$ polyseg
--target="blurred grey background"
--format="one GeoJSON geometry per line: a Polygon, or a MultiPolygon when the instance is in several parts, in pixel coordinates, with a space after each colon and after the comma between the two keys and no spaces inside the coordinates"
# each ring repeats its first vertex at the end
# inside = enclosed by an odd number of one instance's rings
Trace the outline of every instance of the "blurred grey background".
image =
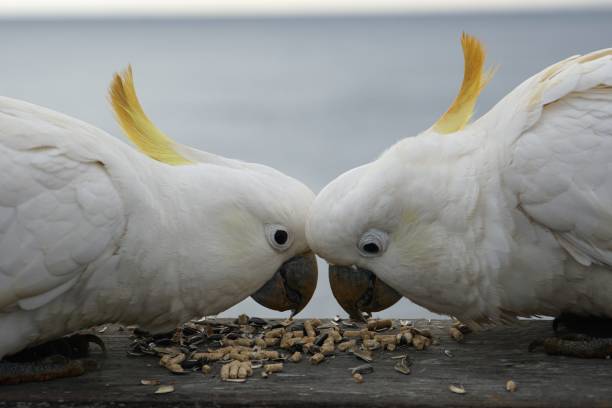
{"type": "MultiPolygon", "coordinates": [[[[138,92],[146,112],[161,129],[180,142],[226,156],[267,164],[304,181],[316,192],[342,172],[371,160],[394,142],[428,128],[452,101],[462,78],[462,58],[459,40],[463,31],[478,36],[487,47],[489,64],[501,67],[478,102],[478,115],[483,113],[525,79],[549,65],[568,56],[612,46],[612,12],[609,2],[560,2],[564,9],[530,8],[529,2],[521,2],[522,8],[449,9],[437,0],[438,8],[374,8],[375,2],[355,2],[371,5],[352,14],[350,6],[326,12],[323,8],[304,13],[270,8],[257,13],[212,12],[196,8],[148,13],[144,3],[128,12],[103,7],[88,14],[87,9],[57,8],[47,1],[48,9],[16,7],[0,1],[1,94],[55,109],[91,123],[123,139],[106,100],[107,88],[113,73],[132,63],[138,92]]],[[[301,315],[305,317],[343,314],[330,293],[325,263],[320,262],[320,281],[315,297],[301,315]]],[[[402,317],[431,317],[435,316],[404,299],[379,316],[402,317]]],[[[224,313],[279,316],[248,299],[224,313]]]]}

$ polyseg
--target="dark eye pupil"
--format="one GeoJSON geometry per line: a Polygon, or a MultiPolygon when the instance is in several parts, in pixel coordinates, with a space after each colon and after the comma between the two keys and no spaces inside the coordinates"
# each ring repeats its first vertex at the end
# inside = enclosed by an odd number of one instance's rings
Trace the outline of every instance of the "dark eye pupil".
{"type": "Polygon", "coordinates": [[[274,234],[274,239],[276,243],[280,245],[284,245],[287,242],[288,238],[288,234],[286,231],[282,230],[277,230],[274,234]]]}
{"type": "Polygon", "coordinates": [[[374,243],[368,243],[363,246],[363,250],[368,253],[374,254],[379,252],[379,246],[374,243]]]}

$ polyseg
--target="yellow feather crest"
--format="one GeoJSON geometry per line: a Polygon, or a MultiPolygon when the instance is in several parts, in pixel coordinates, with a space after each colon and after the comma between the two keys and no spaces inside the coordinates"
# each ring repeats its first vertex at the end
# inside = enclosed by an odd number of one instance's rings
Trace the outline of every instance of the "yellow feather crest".
{"type": "Polygon", "coordinates": [[[109,90],[110,101],[119,124],[130,139],[143,153],[156,160],[171,165],[180,165],[193,163],[176,151],[176,143],[155,126],[146,115],[139,101],[135,91],[131,65],[122,74],[115,74],[109,90]]]}
{"type": "Polygon", "coordinates": [[[455,132],[464,128],[472,117],[477,99],[481,92],[492,77],[494,73],[493,69],[484,72],[485,52],[484,47],[478,39],[463,32],[461,40],[464,58],[464,75],[462,84],[458,94],[451,106],[447,111],[433,126],[433,130],[445,134],[455,132]]]}

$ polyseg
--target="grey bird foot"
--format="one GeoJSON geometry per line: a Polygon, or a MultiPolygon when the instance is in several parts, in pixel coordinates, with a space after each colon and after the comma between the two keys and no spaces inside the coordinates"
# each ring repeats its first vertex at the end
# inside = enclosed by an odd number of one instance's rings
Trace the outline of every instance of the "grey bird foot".
{"type": "Polygon", "coordinates": [[[12,356],[8,356],[0,362],[0,384],[17,384],[27,382],[33,382],[46,381],[61,378],[79,376],[98,367],[95,360],[87,358],[89,354],[89,343],[97,344],[105,353],[105,345],[99,337],[88,334],[76,334],[26,349],[12,356]]]}
{"type": "Polygon", "coordinates": [[[532,342],[529,346],[530,352],[542,347],[547,354],[552,355],[560,355],[584,358],[610,358],[612,355],[612,338],[594,338],[582,335],[574,336],[550,337],[532,342]]]}
{"type": "Polygon", "coordinates": [[[563,314],[553,321],[553,326],[556,336],[534,341],[529,346],[529,351],[531,352],[542,347],[547,354],[554,355],[562,355],[583,358],[610,358],[612,355],[612,320],[595,317],[586,317],[569,314],[563,314]]]}

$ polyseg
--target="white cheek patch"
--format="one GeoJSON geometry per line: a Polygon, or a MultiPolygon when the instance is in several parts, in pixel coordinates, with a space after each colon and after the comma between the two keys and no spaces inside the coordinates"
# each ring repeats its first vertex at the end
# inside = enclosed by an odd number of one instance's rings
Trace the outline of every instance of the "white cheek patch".
{"type": "Polygon", "coordinates": [[[265,235],[263,226],[253,215],[248,212],[233,208],[228,208],[223,210],[219,217],[219,227],[217,230],[213,241],[215,245],[226,248],[228,257],[237,254],[247,254],[252,252],[258,241],[265,241],[265,235]]]}

